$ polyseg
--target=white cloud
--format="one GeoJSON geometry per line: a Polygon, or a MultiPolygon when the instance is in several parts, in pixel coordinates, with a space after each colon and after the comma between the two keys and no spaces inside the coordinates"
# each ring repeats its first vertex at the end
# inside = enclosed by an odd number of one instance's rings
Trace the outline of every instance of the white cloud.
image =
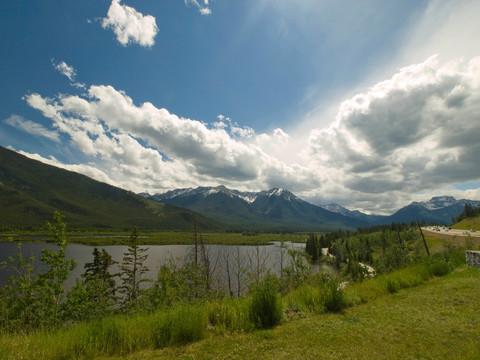
{"type": "Polygon", "coordinates": [[[54,59],[52,59],[52,64],[56,70],[67,77],[70,81],[74,81],[75,80],[76,72],[74,68],[68,65],[63,61],[59,63],[55,63],[54,59]]]}
{"type": "MultiPolygon", "coordinates": [[[[252,139],[254,135],[253,129],[239,127],[228,118],[222,117],[225,128],[221,125],[211,128],[199,121],[179,117],[163,109],[157,108],[150,103],[146,103],[136,106],[130,97],[110,86],[91,86],[86,96],[63,95],[53,99],[45,98],[38,94],[32,94],[25,96],[27,103],[52,121],[59,130],[70,136],[73,145],[96,162],[101,162],[101,166],[116,183],[136,191],[159,191],[160,189],[199,185],[207,183],[221,183],[239,188],[261,188],[280,183],[288,175],[288,183],[292,184],[292,190],[299,189],[298,180],[308,179],[309,170],[296,165],[291,166],[267,154],[252,139]]],[[[276,130],[277,137],[286,137],[280,130],[276,130]]]]}
{"type": "Polygon", "coordinates": [[[312,130],[309,141],[311,156],[317,165],[340,171],[336,175],[343,185],[345,194],[357,193],[361,197],[369,196],[372,200],[376,198],[380,203],[396,205],[392,199],[402,199],[406,195],[441,188],[453,183],[479,179],[476,163],[480,149],[480,122],[480,56],[467,62],[460,60],[441,64],[435,55],[421,63],[401,69],[392,77],[373,86],[366,92],[355,95],[341,104],[335,120],[328,128],[312,130]]]}
{"type": "Polygon", "coordinates": [[[209,15],[212,13],[210,8],[208,7],[209,3],[209,1],[208,0],[204,0],[202,5],[196,0],[184,0],[185,4],[188,6],[191,4],[195,6],[199,9],[200,14],[205,15],[209,15]]]}
{"type": "Polygon", "coordinates": [[[30,158],[44,163],[50,165],[62,168],[71,171],[84,174],[89,177],[98,181],[110,184],[114,184],[113,180],[109,178],[107,174],[95,167],[84,164],[65,164],[59,161],[54,157],[52,156],[48,159],[38,154],[34,154],[23,151],[17,151],[21,154],[30,158]]]}
{"type": "Polygon", "coordinates": [[[19,115],[13,114],[2,122],[23,131],[36,136],[41,136],[56,142],[60,142],[60,137],[58,132],[47,129],[43,126],[30,120],[25,119],[19,115]]]}
{"type": "Polygon", "coordinates": [[[70,80],[70,84],[75,87],[77,88],[84,89],[86,88],[85,84],[77,82],[76,80],[76,76],[77,74],[75,69],[71,66],[70,66],[63,61],[56,63],[54,59],[52,58],[51,60],[52,64],[56,71],[65,76],[70,80]]]}
{"type": "Polygon", "coordinates": [[[452,188],[452,184],[478,180],[477,159],[480,152],[480,57],[466,61],[460,60],[444,63],[434,56],[422,62],[398,70],[393,76],[342,102],[331,126],[310,130],[308,141],[303,143],[282,129],[274,129],[269,133],[256,134],[253,129],[240,126],[222,113],[211,127],[200,121],[180,117],[148,102],[138,105],[124,92],[105,85],[90,86],[86,95],[60,95],[55,98],[47,98],[37,94],[25,95],[26,102],[52,121],[54,127],[71,138],[71,144],[91,159],[90,168],[80,169],[84,173],[91,168],[100,169],[114,184],[130,190],[156,192],[168,189],[214,184],[224,184],[233,188],[258,190],[276,186],[287,188],[305,198],[323,203],[334,201],[350,207],[381,213],[387,213],[404,205],[421,194],[439,195],[444,190],[456,195],[468,193],[452,188]]]}
{"type": "Polygon", "coordinates": [[[210,8],[206,7],[202,8],[199,9],[201,10],[199,10],[202,15],[210,15],[212,13],[210,8]]]}
{"type": "MultiPolygon", "coordinates": [[[[392,63],[379,65],[374,74],[361,77],[361,83],[352,84],[348,95],[332,88],[333,98],[342,98],[332,106],[331,99],[314,100],[315,94],[308,100],[317,106],[287,130],[277,128],[258,134],[252,129],[240,126],[222,113],[211,126],[199,121],[181,117],[147,102],[138,105],[124,92],[107,85],[91,86],[85,95],[60,95],[51,99],[35,93],[25,96],[28,104],[48,117],[57,131],[70,137],[71,145],[88,156],[90,163],[77,165],[79,171],[130,190],[155,192],[175,188],[214,184],[224,184],[232,188],[256,190],[277,186],[287,188],[304,198],[322,203],[334,201],[351,208],[380,213],[388,213],[414,200],[422,201],[431,196],[448,194],[461,198],[479,198],[479,189],[459,190],[452,184],[480,180],[478,157],[480,150],[480,60],[475,44],[480,22],[476,21],[478,2],[460,0],[457,7],[450,3],[434,0],[416,25],[412,22],[409,40],[398,45],[398,56],[392,55],[392,63]],[[409,65],[392,71],[392,65],[409,65]]],[[[151,47],[157,30],[154,18],[143,15],[117,1],[113,1],[103,26],[112,28],[123,45],[134,42],[151,47]],[[142,39],[141,20],[150,19],[151,28],[142,39]]],[[[62,62],[57,70],[74,82],[76,70],[62,62]]],[[[209,1],[185,0],[186,6],[192,5],[200,11],[210,7],[209,1]]],[[[302,12],[310,11],[310,4],[318,10],[322,4],[303,0],[302,12]]],[[[339,38],[349,35],[344,27],[336,26],[339,38]]],[[[282,6],[297,7],[285,0],[282,6]]],[[[373,33],[378,29],[369,29],[366,33],[373,33]]]]}
{"type": "Polygon", "coordinates": [[[113,0],[107,14],[107,17],[103,19],[102,24],[103,28],[111,28],[114,32],[119,42],[125,46],[131,43],[137,43],[142,46],[146,47],[150,47],[154,45],[154,39],[158,31],[155,18],[150,15],[144,15],[133,8],[129,6],[120,4],[120,0],[113,0]]]}

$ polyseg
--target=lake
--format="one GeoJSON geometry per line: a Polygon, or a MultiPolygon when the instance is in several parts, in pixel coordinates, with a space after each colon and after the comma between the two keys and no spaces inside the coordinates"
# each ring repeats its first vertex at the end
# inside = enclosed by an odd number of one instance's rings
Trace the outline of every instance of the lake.
{"type": "MultiPolygon", "coordinates": [[[[286,249],[304,249],[305,244],[287,243],[282,247],[279,241],[270,245],[252,246],[206,245],[206,251],[210,261],[213,274],[225,285],[227,276],[227,263],[231,274],[235,273],[240,268],[246,268],[250,271],[263,266],[276,274],[280,274],[281,268],[287,266],[291,260],[286,249]]],[[[148,248],[148,257],[144,263],[149,270],[145,277],[152,279],[156,279],[158,271],[161,266],[171,261],[181,266],[187,259],[193,259],[194,245],[147,245],[139,248],[148,248]]],[[[78,244],[69,244],[66,250],[66,256],[75,260],[77,265],[64,285],[68,289],[75,284],[75,279],[80,277],[84,272],[84,265],[93,260],[93,246],[78,244]]],[[[21,244],[23,257],[33,256],[37,259],[36,263],[41,271],[39,260],[42,248],[55,249],[55,245],[47,243],[30,243],[26,242],[21,244]]],[[[124,245],[110,245],[108,246],[97,246],[99,250],[105,249],[112,257],[116,261],[120,264],[128,246],[124,245]]],[[[10,256],[16,256],[18,251],[17,242],[0,242],[0,262],[5,260],[10,256]]],[[[14,272],[4,268],[0,273],[0,286],[4,286],[9,278],[14,272]]],[[[119,264],[111,268],[111,273],[119,272],[119,264]]]]}

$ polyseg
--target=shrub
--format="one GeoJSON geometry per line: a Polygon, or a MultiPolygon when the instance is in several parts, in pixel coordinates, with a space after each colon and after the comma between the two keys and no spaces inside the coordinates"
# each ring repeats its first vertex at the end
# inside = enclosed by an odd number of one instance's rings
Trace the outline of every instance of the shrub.
{"type": "Polygon", "coordinates": [[[330,312],[339,312],[343,310],[343,309],[347,307],[347,302],[344,293],[342,289],[340,289],[338,280],[332,277],[327,277],[324,286],[324,301],[323,301],[325,309],[330,312]]]}
{"type": "Polygon", "coordinates": [[[201,340],[205,337],[207,326],[207,314],[204,308],[186,305],[182,305],[172,310],[170,317],[172,320],[172,336],[171,341],[172,343],[183,344],[190,342],[201,340]]]}
{"type": "Polygon", "coordinates": [[[303,312],[320,313],[324,312],[323,295],[323,284],[317,285],[319,284],[313,285],[308,283],[304,283],[295,291],[289,296],[289,309],[299,310],[303,312]]]}
{"type": "Polygon", "coordinates": [[[263,329],[270,328],[278,324],[282,318],[282,308],[280,298],[275,287],[271,285],[269,278],[272,276],[266,276],[253,291],[249,312],[250,319],[256,328],[263,329]]]}
{"type": "Polygon", "coordinates": [[[253,330],[254,325],[249,316],[249,306],[250,304],[247,299],[226,298],[209,304],[209,324],[214,327],[216,331],[221,333],[226,332],[235,332],[233,331],[241,332],[253,330]]]}

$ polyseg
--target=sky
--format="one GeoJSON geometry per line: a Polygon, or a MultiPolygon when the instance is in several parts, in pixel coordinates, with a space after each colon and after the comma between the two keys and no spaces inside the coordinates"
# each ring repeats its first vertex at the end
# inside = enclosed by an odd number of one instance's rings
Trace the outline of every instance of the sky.
{"type": "Polygon", "coordinates": [[[431,197],[443,195],[480,200],[480,26],[480,0],[371,0],[357,1],[295,0],[84,0],[4,1],[0,4],[0,145],[40,161],[73,171],[134,192],[160,193],[177,188],[224,185],[236,190],[255,191],[281,187],[314,204],[334,203],[369,213],[389,214],[413,201],[428,201],[431,197]]]}

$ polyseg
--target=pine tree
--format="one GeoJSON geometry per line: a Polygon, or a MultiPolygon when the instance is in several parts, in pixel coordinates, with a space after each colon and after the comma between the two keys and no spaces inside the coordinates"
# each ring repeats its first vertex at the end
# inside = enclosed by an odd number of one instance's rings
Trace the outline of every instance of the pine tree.
{"type": "Polygon", "coordinates": [[[119,274],[111,274],[109,268],[118,263],[113,260],[110,254],[103,248],[101,253],[95,246],[93,253],[94,258],[92,263],[85,263],[85,272],[83,276],[87,284],[94,280],[98,280],[103,283],[103,287],[105,291],[105,295],[109,297],[115,297],[116,286],[115,282],[115,278],[119,274]]]}
{"type": "Polygon", "coordinates": [[[119,289],[119,291],[123,296],[123,304],[125,308],[136,306],[138,303],[139,298],[143,292],[141,284],[150,280],[141,277],[148,271],[148,268],[143,265],[148,255],[144,253],[149,250],[147,248],[139,249],[138,242],[138,229],[135,227],[130,237],[130,242],[127,251],[124,255],[121,267],[121,274],[122,284],[119,289]]]}

